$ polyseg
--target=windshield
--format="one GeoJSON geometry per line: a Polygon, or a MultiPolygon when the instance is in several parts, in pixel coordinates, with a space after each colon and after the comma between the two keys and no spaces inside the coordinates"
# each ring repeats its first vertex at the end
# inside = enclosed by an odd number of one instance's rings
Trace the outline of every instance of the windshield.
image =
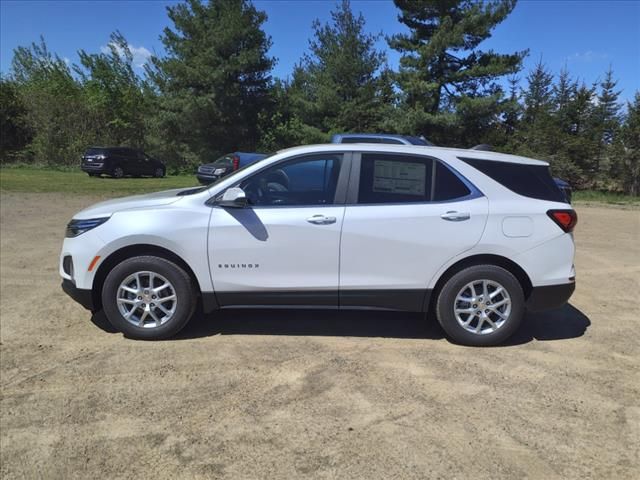
{"type": "Polygon", "coordinates": [[[233,156],[232,154],[228,154],[221,157],[220,157],[212,163],[214,166],[219,167],[231,167],[233,164],[233,156]]]}
{"type": "Polygon", "coordinates": [[[89,148],[85,153],[86,156],[90,156],[99,155],[105,154],[105,149],[101,148],[89,148]]]}
{"type": "MultiPolygon", "coordinates": [[[[262,162],[275,154],[270,154],[264,158],[255,162],[250,163],[245,165],[234,171],[228,175],[219,178],[212,183],[206,186],[207,189],[217,184],[223,180],[225,181],[235,176],[239,173],[244,171],[245,169],[258,163],[262,162]]],[[[214,162],[215,165],[217,165],[217,162],[224,159],[227,156],[224,156],[214,162]]]]}

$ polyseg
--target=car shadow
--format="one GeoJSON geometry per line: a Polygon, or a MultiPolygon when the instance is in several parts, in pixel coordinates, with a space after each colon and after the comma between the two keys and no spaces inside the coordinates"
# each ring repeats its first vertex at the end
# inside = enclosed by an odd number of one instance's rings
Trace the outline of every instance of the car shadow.
{"type": "MultiPolygon", "coordinates": [[[[217,335],[260,335],[370,337],[409,339],[441,340],[445,338],[444,332],[434,317],[430,314],[425,321],[424,314],[416,313],[364,310],[346,310],[270,309],[226,309],[207,315],[198,312],[183,330],[171,340],[181,340],[199,338],[217,335]]],[[[586,315],[570,304],[559,309],[546,312],[527,314],[520,329],[500,347],[520,345],[536,340],[541,341],[566,340],[583,336],[591,323],[586,315]]],[[[99,328],[110,333],[117,333],[101,311],[92,316],[92,322],[99,328]]]]}
{"type": "Polygon", "coordinates": [[[277,309],[225,309],[210,315],[197,315],[176,338],[193,338],[215,334],[228,335],[284,335],[319,336],[374,337],[442,339],[444,334],[437,322],[425,321],[424,314],[418,313],[395,312],[368,310],[343,310],[277,309]]]}
{"type": "Polygon", "coordinates": [[[580,337],[584,335],[591,324],[591,322],[587,315],[572,305],[568,304],[558,309],[543,312],[531,313],[527,313],[519,330],[509,339],[502,346],[517,345],[527,343],[533,340],[543,341],[566,340],[580,337]]]}

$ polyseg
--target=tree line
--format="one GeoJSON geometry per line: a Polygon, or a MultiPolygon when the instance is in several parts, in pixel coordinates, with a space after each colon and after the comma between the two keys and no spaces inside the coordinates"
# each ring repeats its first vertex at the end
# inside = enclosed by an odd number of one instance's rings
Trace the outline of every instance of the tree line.
{"type": "Polygon", "coordinates": [[[367,33],[363,15],[354,13],[348,0],[337,2],[327,23],[314,22],[308,50],[285,80],[271,76],[276,60],[269,55],[271,40],[262,28],[267,16],[248,0],[187,0],[166,9],[172,24],[160,34],[165,53],[149,58],[142,76],[136,73],[129,43],[119,31],[112,34],[107,48],[97,54],[79,50],[79,64],[72,65],[48,49],[44,40],[15,49],[10,71],[0,79],[0,162],[21,162],[54,165],[76,165],[83,150],[92,145],[122,145],[138,147],[165,161],[172,171],[188,170],[234,150],[271,152],[294,145],[326,142],[333,132],[391,132],[425,137],[437,145],[467,148],[485,142],[496,150],[548,160],[555,175],[565,178],[576,188],[592,188],[640,194],[640,92],[624,106],[611,67],[592,85],[574,78],[566,68],[555,74],[540,60],[532,70],[524,73],[522,63],[528,51],[504,54],[482,49],[482,44],[515,7],[515,0],[480,1],[472,0],[394,0],[399,20],[409,32],[386,37],[387,45],[401,54],[398,70],[389,68],[385,51],[376,47],[382,35],[367,33]]]}

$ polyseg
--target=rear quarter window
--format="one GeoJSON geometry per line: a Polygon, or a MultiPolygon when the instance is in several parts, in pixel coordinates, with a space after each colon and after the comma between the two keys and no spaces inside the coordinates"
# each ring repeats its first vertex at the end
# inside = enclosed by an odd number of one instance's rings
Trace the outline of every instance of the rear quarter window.
{"type": "Polygon", "coordinates": [[[564,195],[556,185],[550,174],[548,166],[544,165],[534,165],[505,162],[491,160],[457,157],[461,160],[470,165],[499,183],[510,190],[520,195],[535,199],[566,203],[564,195]]]}

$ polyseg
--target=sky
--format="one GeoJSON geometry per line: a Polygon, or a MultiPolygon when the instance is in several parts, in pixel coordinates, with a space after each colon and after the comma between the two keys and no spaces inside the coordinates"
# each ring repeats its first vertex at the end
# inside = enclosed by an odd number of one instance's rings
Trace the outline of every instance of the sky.
{"type": "MultiPolygon", "coordinates": [[[[529,55],[524,63],[525,73],[541,59],[553,73],[558,73],[565,64],[573,76],[589,83],[599,80],[611,64],[624,100],[630,100],[640,87],[640,0],[520,0],[513,12],[504,22],[496,27],[491,38],[481,44],[481,49],[491,49],[503,53],[529,49],[529,55]]],[[[78,62],[78,49],[95,52],[105,49],[112,31],[120,30],[127,39],[134,54],[134,62],[141,73],[145,61],[151,53],[162,54],[163,49],[160,37],[163,29],[171,24],[165,8],[175,2],[160,0],[55,0],[0,0],[0,71],[5,75],[10,69],[13,49],[21,45],[27,45],[43,36],[50,50],[72,63],[78,62]]],[[[336,2],[327,0],[255,0],[254,4],[269,15],[264,28],[274,41],[270,52],[277,60],[273,75],[282,78],[287,77],[295,64],[307,50],[313,20],[327,21],[336,2]]],[[[365,15],[367,31],[389,35],[406,30],[397,20],[397,10],[390,0],[352,0],[352,9],[365,15]]],[[[386,52],[391,67],[398,67],[399,54],[389,48],[383,38],[378,41],[378,48],[386,52]]]]}

